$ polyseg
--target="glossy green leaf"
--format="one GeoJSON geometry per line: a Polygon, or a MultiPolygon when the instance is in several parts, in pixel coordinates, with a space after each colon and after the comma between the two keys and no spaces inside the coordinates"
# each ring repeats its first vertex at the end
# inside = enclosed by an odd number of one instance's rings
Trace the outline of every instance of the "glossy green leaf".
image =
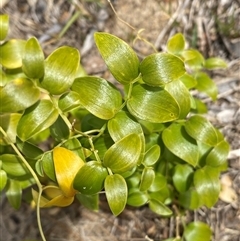
{"type": "Polygon", "coordinates": [[[173,176],[172,175],[174,185],[177,190],[177,191],[181,193],[187,191],[190,186],[192,181],[193,169],[188,165],[183,165],[179,164],[175,166],[173,176]]]}
{"type": "Polygon", "coordinates": [[[210,70],[214,69],[223,68],[227,68],[227,64],[226,63],[223,59],[214,57],[206,59],[204,66],[206,69],[210,69],[210,70]]]}
{"type": "Polygon", "coordinates": [[[11,39],[0,46],[0,64],[6,68],[9,69],[14,69],[18,68],[22,66],[22,56],[25,46],[26,42],[25,40],[15,39],[11,39]]]}
{"type": "Polygon", "coordinates": [[[176,34],[169,39],[167,43],[167,51],[173,54],[177,54],[184,50],[185,46],[185,40],[184,36],[180,33],[178,33],[176,34]]]}
{"type": "Polygon", "coordinates": [[[129,195],[128,194],[127,204],[135,207],[139,207],[142,206],[147,203],[148,199],[148,195],[146,193],[138,191],[137,191],[135,192],[134,192],[129,195]]]}
{"type": "Polygon", "coordinates": [[[0,90],[0,112],[17,112],[25,109],[31,106],[39,100],[40,96],[40,90],[35,86],[33,82],[28,79],[24,78],[18,78],[9,82],[1,89],[0,90]]]}
{"type": "Polygon", "coordinates": [[[141,141],[140,136],[134,133],[129,135],[128,135],[118,141],[108,149],[104,156],[103,161],[105,166],[109,168],[115,173],[123,173],[130,170],[136,166],[138,162],[141,152],[141,141]]]}
{"type": "Polygon", "coordinates": [[[202,116],[198,115],[196,115],[191,117],[186,121],[185,125],[185,129],[190,136],[195,139],[208,145],[213,146],[217,145],[218,141],[219,143],[218,136],[215,129],[209,121],[202,116]]]}
{"type": "Polygon", "coordinates": [[[157,192],[164,188],[167,184],[167,182],[166,177],[165,177],[159,173],[156,173],[154,180],[152,184],[149,189],[149,191],[153,192],[157,192]]]}
{"type": "Polygon", "coordinates": [[[58,95],[63,93],[67,91],[71,86],[76,76],[80,60],[80,55],[78,50],[74,48],[66,46],[64,46],[57,49],[50,55],[48,57],[45,61],[45,72],[44,77],[41,81],[41,84],[44,89],[48,90],[51,94],[58,95]]]}
{"type": "Polygon", "coordinates": [[[90,195],[95,194],[99,192],[103,189],[104,183],[105,178],[107,177],[108,173],[106,168],[102,166],[102,164],[96,161],[89,161],[79,170],[75,177],[73,185],[76,190],[83,194],[90,195]]]}
{"type": "Polygon", "coordinates": [[[44,172],[47,176],[48,177],[53,181],[55,182],[57,181],[56,178],[55,170],[53,161],[53,157],[52,152],[47,152],[49,153],[45,153],[41,161],[43,170],[44,172]]]}
{"type": "Polygon", "coordinates": [[[121,175],[117,174],[113,174],[106,177],[104,184],[104,186],[108,203],[112,212],[115,216],[119,215],[124,209],[126,205],[127,201],[128,192],[127,185],[125,180],[121,175]]]}
{"type": "Polygon", "coordinates": [[[143,81],[147,84],[153,86],[162,86],[177,79],[181,76],[186,72],[183,61],[179,58],[171,54],[165,53],[156,53],[158,54],[153,54],[148,56],[141,62],[140,67],[140,73],[141,71],[143,81]]]}
{"type": "Polygon", "coordinates": [[[21,141],[18,137],[16,143],[18,148],[24,155],[25,156],[28,158],[35,159],[35,160],[41,157],[43,154],[44,153],[43,150],[29,142],[25,141],[26,142],[21,141]]]}
{"type": "Polygon", "coordinates": [[[89,209],[94,211],[98,211],[99,209],[99,195],[97,194],[91,195],[87,195],[79,193],[77,194],[76,195],[76,196],[80,203],[85,207],[89,209]]]}
{"type": "Polygon", "coordinates": [[[175,100],[178,103],[180,111],[179,118],[180,119],[182,119],[186,117],[189,112],[191,107],[190,102],[190,98],[191,98],[190,94],[188,90],[185,86],[180,80],[176,80],[176,81],[166,84],[165,89],[175,100]]]}
{"type": "Polygon", "coordinates": [[[206,104],[201,101],[201,100],[194,98],[193,97],[194,103],[194,112],[198,114],[204,114],[208,112],[208,110],[206,104]]]}
{"type": "Polygon", "coordinates": [[[115,36],[107,33],[101,33],[99,32],[94,34],[95,41],[98,49],[108,68],[116,80],[123,84],[128,84],[132,81],[138,77],[139,73],[138,69],[139,65],[139,61],[137,55],[133,50],[127,43],[115,36]]]}
{"type": "Polygon", "coordinates": [[[25,165],[24,165],[22,161],[17,155],[9,154],[4,154],[0,156],[0,160],[2,161],[2,169],[9,175],[13,177],[19,177],[24,176],[28,174],[29,174],[29,172],[25,165]]]}
{"type": "Polygon", "coordinates": [[[113,140],[116,142],[128,135],[133,133],[137,134],[140,138],[141,142],[141,154],[139,162],[140,163],[143,157],[145,150],[145,140],[143,131],[141,126],[129,113],[124,111],[119,111],[113,118],[108,121],[108,130],[113,140]]]}
{"type": "Polygon", "coordinates": [[[184,232],[183,235],[186,241],[210,241],[211,239],[212,233],[210,227],[205,223],[199,221],[195,221],[190,223],[184,228],[184,232]]]}
{"type": "Polygon", "coordinates": [[[213,99],[211,100],[216,100],[218,92],[217,87],[213,80],[207,74],[203,72],[198,72],[195,77],[197,81],[196,89],[198,89],[200,91],[205,93],[213,99]]]}
{"type": "Polygon", "coordinates": [[[181,54],[184,59],[184,62],[189,66],[196,69],[199,69],[203,67],[205,60],[201,53],[197,50],[193,49],[188,49],[190,50],[184,50],[181,54]]]}
{"type": "Polygon", "coordinates": [[[152,198],[149,202],[149,206],[150,210],[154,211],[152,212],[159,214],[157,215],[166,216],[171,216],[172,214],[171,208],[170,210],[167,206],[160,202],[153,199],[152,198]]]}
{"type": "Polygon", "coordinates": [[[119,109],[122,103],[122,97],[119,91],[111,84],[104,79],[97,77],[92,77],[88,76],[86,77],[82,77],[75,80],[72,86],[72,90],[77,92],[80,96],[80,103],[90,112],[94,115],[102,119],[111,119],[119,109]]]}
{"type": "Polygon", "coordinates": [[[137,85],[133,87],[132,94],[130,98],[127,103],[127,107],[130,113],[136,117],[143,120],[155,123],[160,123],[169,122],[177,119],[179,115],[180,111],[179,107],[177,103],[173,97],[165,90],[159,87],[152,87],[145,85],[137,85]]]}
{"type": "Polygon", "coordinates": [[[7,184],[6,191],[6,195],[9,202],[11,206],[15,208],[15,209],[19,209],[21,204],[22,192],[21,186],[19,181],[17,180],[9,179],[8,186],[7,184]]]}
{"type": "Polygon", "coordinates": [[[153,182],[155,178],[155,172],[152,167],[145,167],[142,172],[141,180],[139,188],[140,191],[147,191],[149,189],[153,182]]]}
{"type": "Polygon", "coordinates": [[[26,42],[25,49],[23,53],[22,62],[22,69],[26,76],[30,78],[34,78],[38,79],[44,76],[44,55],[40,45],[35,37],[32,37],[26,42]]]}
{"type": "Polygon", "coordinates": [[[7,178],[8,180],[7,176],[7,173],[3,170],[0,169],[0,192],[4,189],[7,183],[7,178]]]}
{"type": "Polygon", "coordinates": [[[159,145],[155,144],[156,145],[151,146],[145,154],[144,157],[144,159],[142,163],[146,166],[151,166],[155,164],[158,160],[160,156],[161,150],[159,145]]]}
{"type": "Polygon", "coordinates": [[[208,166],[203,167],[205,168],[199,169],[194,173],[194,185],[202,203],[208,207],[209,208],[210,208],[217,202],[220,190],[219,171],[215,168],[208,166]]]}
{"type": "Polygon", "coordinates": [[[7,145],[10,143],[8,142],[15,143],[16,141],[16,131],[18,122],[21,117],[21,114],[15,113],[11,113],[13,114],[4,114],[0,115],[0,124],[3,129],[6,133],[8,137],[8,139],[6,140],[3,135],[4,134],[0,133],[0,145],[7,145]]]}
{"type": "Polygon", "coordinates": [[[0,15],[0,41],[4,40],[7,37],[9,25],[9,16],[7,15],[0,15]]]}
{"type": "Polygon", "coordinates": [[[150,199],[155,200],[161,202],[165,204],[166,200],[170,198],[170,186],[169,188],[166,184],[161,190],[154,192],[150,192],[148,191],[149,200],[150,199]]]}
{"type": "Polygon", "coordinates": [[[208,155],[206,159],[206,164],[213,167],[217,167],[223,165],[227,160],[227,158],[229,153],[230,147],[228,143],[224,140],[220,142],[211,150],[211,151],[208,155]]]}
{"type": "Polygon", "coordinates": [[[43,99],[32,106],[25,111],[20,120],[17,129],[17,133],[19,137],[22,141],[26,141],[34,135],[46,129],[52,125],[56,120],[58,117],[58,111],[50,100],[43,99]]]}
{"type": "Polygon", "coordinates": [[[172,153],[194,167],[197,165],[199,158],[199,153],[196,141],[190,137],[184,129],[183,125],[175,123],[171,125],[163,131],[162,138],[165,145],[172,153]]]}
{"type": "Polygon", "coordinates": [[[196,190],[192,188],[182,193],[180,193],[178,200],[180,204],[180,205],[187,209],[194,210],[199,209],[202,204],[199,195],[196,190]]]}
{"type": "Polygon", "coordinates": [[[68,126],[64,120],[63,120],[62,116],[59,115],[56,121],[55,121],[53,125],[51,125],[50,130],[51,136],[58,142],[60,142],[66,139],[70,136],[70,130],[68,126]]]}
{"type": "Polygon", "coordinates": [[[59,98],[58,105],[60,109],[64,112],[67,112],[73,109],[77,108],[81,106],[80,103],[80,98],[79,94],[73,91],[71,91],[64,94],[59,98]]]}
{"type": "Polygon", "coordinates": [[[187,89],[189,89],[193,88],[197,85],[197,81],[193,76],[188,74],[189,73],[186,73],[180,77],[179,80],[184,84],[187,89]]]}

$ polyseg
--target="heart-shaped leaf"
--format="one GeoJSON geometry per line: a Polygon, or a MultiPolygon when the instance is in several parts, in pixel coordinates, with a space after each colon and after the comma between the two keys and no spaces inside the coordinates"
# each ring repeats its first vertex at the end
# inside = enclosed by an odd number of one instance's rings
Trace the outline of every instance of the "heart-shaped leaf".
{"type": "Polygon", "coordinates": [[[186,240],[187,241],[210,241],[211,239],[212,233],[210,227],[205,223],[199,221],[195,221],[190,223],[184,228],[184,232],[183,235],[186,240]]]}
{"type": "Polygon", "coordinates": [[[172,210],[170,209],[165,205],[162,202],[152,199],[149,202],[149,206],[150,210],[154,211],[153,212],[158,214],[162,216],[171,216],[172,214],[172,210]]]}
{"type": "Polygon", "coordinates": [[[180,110],[178,105],[175,99],[165,90],[159,87],[152,87],[145,85],[137,85],[133,87],[132,94],[130,98],[127,103],[127,107],[130,113],[136,117],[140,119],[155,123],[160,123],[169,122],[177,119],[179,115],[180,110]]]}
{"type": "Polygon", "coordinates": [[[9,16],[7,15],[0,15],[0,41],[4,40],[7,36],[9,25],[9,16]]]}
{"type": "Polygon", "coordinates": [[[104,181],[108,174],[108,172],[106,168],[102,166],[103,165],[99,162],[95,161],[88,161],[78,172],[74,180],[74,188],[83,194],[90,195],[96,194],[102,190],[104,185],[104,181]]]}
{"type": "Polygon", "coordinates": [[[181,76],[186,72],[183,61],[179,58],[171,54],[165,53],[156,53],[158,54],[153,54],[148,56],[141,62],[140,67],[140,73],[141,71],[143,81],[147,84],[153,86],[162,86],[177,79],[181,76]]]}
{"type": "Polygon", "coordinates": [[[4,87],[0,89],[0,112],[17,112],[25,109],[31,106],[39,100],[40,95],[40,91],[34,84],[31,80],[24,78],[17,78],[7,83],[4,87]]]}
{"type": "Polygon", "coordinates": [[[215,129],[209,121],[202,116],[198,115],[196,115],[191,117],[186,121],[185,125],[185,129],[190,136],[195,139],[208,145],[213,146],[218,145],[216,144],[220,141],[219,140],[217,133],[215,129]]]}
{"type": "Polygon", "coordinates": [[[104,79],[97,77],[92,77],[88,76],[86,77],[82,77],[75,80],[72,86],[72,90],[76,91],[80,97],[80,103],[90,112],[94,115],[102,119],[111,119],[119,109],[122,103],[122,97],[119,91],[111,84],[104,79]]]}
{"type": "Polygon", "coordinates": [[[139,73],[138,69],[139,65],[139,61],[137,55],[133,50],[127,43],[115,36],[107,33],[101,33],[99,32],[94,34],[96,44],[101,55],[109,69],[112,74],[116,80],[123,84],[128,84],[132,81],[138,77],[139,73]]]}
{"type": "Polygon", "coordinates": [[[203,167],[205,168],[199,169],[194,173],[194,185],[196,188],[197,192],[199,195],[201,202],[209,208],[211,208],[217,201],[219,196],[220,190],[219,171],[215,168],[208,166],[203,167]]]}
{"type": "Polygon", "coordinates": [[[61,147],[55,147],[53,150],[53,159],[57,182],[65,197],[71,197],[75,195],[76,191],[73,187],[73,182],[75,177],[77,173],[84,164],[84,161],[78,156],[73,152],[65,148],[61,147]]]}
{"type": "Polygon", "coordinates": [[[166,147],[175,155],[180,158],[194,167],[197,165],[199,158],[199,153],[197,144],[195,140],[191,138],[188,134],[184,129],[184,126],[180,124],[174,123],[164,130],[162,135],[163,141],[166,147]]]}
{"type": "Polygon", "coordinates": [[[32,37],[26,42],[25,49],[23,53],[22,62],[22,69],[25,74],[30,78],[34,78],[38,79],[44,76],[44,55],[42,50],[39,44],[37,39],[34,37],[32,37]]]}
{"type": "Polygon", "coordinates": [[[43,99],[38,102],[34,105],[25,110],[25,111],[20,120],[18,124],[17,131],[17,133],[19,137],[22,141],[25,141],[30,138],[34,135],[46,129],[52,125],[56,120],[58,116],[58,110],[55,108],[50,100],[43,99]]]}
{"type": "Polygon", "coordinates": [[[44,89],[48,90],[51,94],[58,95],[63,93],[67,91],[71,86],[76,76],[80,60],[80,55],[78,50],[74,48],[66,46],[63,46],[54,51],[45,61],[45,73],[43,79],[41,80],[41,84],[44,89]]]}
{"type": "Polygon", "coordinates": [[[137,165],[141,152],[141,141],[140,136],[134,133],[129,135],[128,135],[118,141],[108,149],[104,156],[103,161],[105,166],[109,168],[115,173],[123,173],[128,171],[135,167],[137,165]]]}
{"type": "Polygon", "coordinates": [[[26,42],[25,40],[13,39],[11,39],[0,46],[0,64],[6,68],[9,69],[13,69],[20,68],[22,65],[22,57],[26,42]]]}
{"type": "Polygon", "coordinates": [[[169,39],[167,43],[167,51],[173,54],[177,54],[184,50],[185,46],[185,40],[184,36],[180,33],[178,33],[176,34],[169,39]]]}
{"type": "Polygon", "coordinates": [[[6,189],[6,195],[9,202],[13,208],[18,209],[20,208],[22,196],[22,189],[19,181],[17,180],[11,179],[10,178],[7,186],[6,189]]]}
{"type": "Polygon", "coordinates": [[[113,174],[106,177],[104,184],[104,186],[108,203],[112,212],[115,216],[119,215],[124,209],[126,205],[127,201],[128,192],[127,185],[125,180],[121,175],[117,174],[113,174]]]}

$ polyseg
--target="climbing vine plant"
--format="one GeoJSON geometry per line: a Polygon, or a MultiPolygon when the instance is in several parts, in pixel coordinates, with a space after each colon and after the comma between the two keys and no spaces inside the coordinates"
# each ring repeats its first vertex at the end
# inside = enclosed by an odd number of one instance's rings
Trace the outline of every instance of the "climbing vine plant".
{"type": "MultiPolygon", "coordinates": [[[[33,36],[27,40],[7,39],[8,25],[8,15],[0,15],[0,63],[1,67],[0,98],[0,190],[5,193],[10,204],[17,209],[21,206],[22,198],[22,190],[29,188],[37,209],[39,229],[43,240],[46,240],[41,225],[40,208],[56,206],[64,207],[72,204],[74,200],[92,210],[98,210],[99,195],[105,195],[113,215],[119,215],[127,205],[137,207],[148,205],[149,209],[163,217],[182,215],[188,210],[195,210],[203,206],[211,207],[217,202],[220,190],[219,174],[227,168],[227,158],[229,146],[224,137],[202,114],[208,110],[201,100],[191,94],[193,89],[203,92],[215,101],[217,97],[217,88],[213,81],[204,70],[227,67],[225,62],[218,58],[205,59],[196,49],[185,49],[185,40],[183,35],[179,33],[170,38],[167,43],[167,51],[152,54],[140,60],[135,52],[126,42],[111,34],[97,31],[94,36],[96,45],[109,70],[121,87],[119,89],[108,81],[100,77],[86,75],[80,64],[80,54],[77,49],[66,46],[59,47],[46,58],[37,39],[33,36]]],[[[207,224],[198,221],[183,225],[183,232],[167,240],[206,241],[211,239],[211,230],[207,224]]]]}

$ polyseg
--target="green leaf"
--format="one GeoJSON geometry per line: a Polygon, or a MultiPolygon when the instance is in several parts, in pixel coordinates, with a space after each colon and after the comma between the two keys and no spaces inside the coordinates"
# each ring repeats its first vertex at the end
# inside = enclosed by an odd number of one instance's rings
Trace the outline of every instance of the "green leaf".
{"type": "Polygon", "coordinates": [[[167,184],[167,182],[166,177],[165,177],[161,174],[160,173],[156,173],[154,180],[152,184],[149,189],[149,191],[153,192],[157,192],[163,189],[167,184]]]}
{"type": "Polygon", "coordinates": [[[181,165],[179,164],[175,166],[173,176],[172,175],[174,185],[176,188],[178,192],[182,193],[186,191],[190,187],[192,180],[191,181],[193,174],[193,169],[188,165],[181,165]]]}
{"type": "Polygon", "coordinates": [[[8,180],[7,176],[7,173],[3,170],[0,169],[0,192],[4,189],[7,183],[7,178],[8,180]]]}
{"type": "Polygon", "coordinates": [[[59,115],[56,121],[55,121],[53,125],[51,125],[50,130],[51,136],[58,142],[60,142],[64,140],[69,138],[70,134],[70,130],[68,126],[61,116],[59,115]]]}
{"type": "Polygon", "coordinates": [[[134,192],[129,195],[128,194],[127,204],[135,207],[139,207],[142,206],[147,203],[148,199],[148,195],[146,193],[138,191],[137,191],[135,192],[134,192]]]}
{"type": "Polygon", "coordinates": [[[147,191],[149,189],[153,182],[155,178],[155,172],[152,167],[145,167],[142,172],[141,180],[139,188],[140,191],[147,191]]]}
{"type": "Polygon", "coordinates": [[[124,111],[119,111],[113,118],[108,121],[108,129],[109,133],[114,141],[116,142],[128,135],[133,133],[137,134],[140,138],[141,142],[141,154],[139,163],[141,163],[145,150],[145,140],[143,131],[141,126],[129,113],[124,111]]]}
{"type": "Polygon", "coordinates": [[[25,49],[23,53],[22,62],[22,69],[23,71],[29,78],[38,79],[44,76],[44,55],[40,45],[39,46],[38,40],[34,37],[32,37],[26,42],[25,49]]]}
{"type": "Polygon", "coordinates": [[[15,39],[11,39],[0,46],[0,64],[6,68],[9,69],[13,69],[20,68],[22,65],[22,55],[25,47],[26,41],[24,40],[15,39]]]}
{"type": "Polygon", "coordinates": [[[196,190],[192,188],[192,189],[187,190],[186,192],[180,193],[178,200],[181,206],[182,206],[187,209],[194,210],[199,209],[202,204],[199,195],[196,190]]]}
{"type": "Polygon", "coordinates": [[[207,74],[203,72],[198,72],[195,77],[197,81],[196,89],[198,89],[200,91],[205,93],[213,99],[211,100],[216,100],[218,92],[217,87],[213,80],[207,74]]]}
{"type": "Polygon", "coordinates": [[[41,132],[49,127],[55,122],[58,117],[58,110],[55,108],[50,100],[43,99],[38,102],[34,105],[26,110],[22,116],[19,122],[17,129],[17,133],[19,137],[22,141],[26,141],[34,135],[41,132]]]}
{"type": "Polygon", "coordinates": [[[167,204],[165,203],[167,199],[170,200],[171,200],[170,197],[171,193],[169,192],[171,191],[170,188],[170,186],[169,188],[166,184],[161,190],[154,192],[150,192],[148,191],[149,200],[150,199],[154,200],[167,204]]]}
{"type": "Polygon", "coordinates": [[[123,173],[128,171],[135,167],[137,165],[141,152],[141,140],[139,136],[137,134],[133,133],[126,136],[118,141],[108,149],[104,156],[103,161],[104,165],[109,168],[115,173],[123,173]]]}
{"type": "Polygon", "coordinates": [[[172,124],[167,128],[163,131],[162,138],[165,145],[172,153],[186,162],[194,167],[197,165],[199,158],[199,153],[196,141],[189,136],[182,125],[180,124],[176,123],[172,124]]]}
{"type": "Polygon", "coordinates": [[[106,168],[102,166],[102,164],[96,161],[89,161],[80,169],[76,175],[74,180],[73,187],[81,193],[83,194],[90,195],[95,194],[99,192],[103,189],[104,181],[108,174],[108,173],[106,168]]]}
{"type": "Polygon", "coordinates": [[[55,182],[57,181],[56,178],[55,170],[54,165],[52,152],[46,152],[48,153],[44,153],[44,155],[41,161],[43,170],[44,172],[47,176],[48,177],[53,181],[55,182]]]}
{"type": "Polygon", "coordinates": [[[205,68],[210,70],[214,69],[223,68],[227,68],[227,64],[226,63],[223,59],[214,57],[212,58],[210,58],[206,59],[204,66],[205,68]]]}
{"type": "Polygon", "coordinates": [[[191,107],[190,102],[190,98],[191,98],[190,94],[188,90],[180,80],[176,80],[176,81],[166,84],[165,89],[175,100],[178,103],[180,111],[179,118],[180,119],[182,119],[186,117],[189,112],[191,107]]]}
{"type": "Polygon", "coordinates": [[[41,84],[44,89],[48,90],[51,94],[58,95],[63,93],[67,91],[71,86],[76,76],[80,60],[80,55],[78,50],[74,48],[66,46],[63,46],[54,51],[45,61],[45,72],[44,77],[41,81],[41,84]]]}
{"type": "Polygon", "coordinates": [[[186,121],[185,125],[185,129],[190,136],[195,139],[199,141],[208,145],[213,146],[217,145],[219,141],[218,138],[218,136],[215,129],[209,121],[202,116],[198,115],[196,115],[191,117],[186,121]]]}
{"type": "Polygon", "coordinates": [[[153,54],[148,56],[141,62],[140,67],[140,73],[141,71],[143,81],[147,84],[153,86],[162,86],[177,79],[181,76],[186,72],[183,61],[179,58],[171,54],[165,53],[156,53],[158,54],[153,54]]]}
{"type": "Polygon", "coordinates": [[[79,193],[77,194],[76,195],[76,196],[80,203],[85,207],[89,209],[94,211],[98,211],[99,209],[99,196],[98,194],[90,195],[86,195],[79,193]]]}
{"type": "Polygon", "coordinates": [[[29,172],[25,165],[24,165],[22,161],[17,155],[9,154],[4,154],[0,156],[0,160],[2,161],[2,169],[9,175],[13,177],[19,177],[24,176],[28,174],[29,174],[29,172]]]}
{"type": "Polygon", "coordinates": [[[0,133],[0,145],[8,145],[10,140],[11,143],[15,143],[16,141],[16,131],[18,122],[21,117],[21,114],[15,113],[11,113],[13,114],[6,114],[0,115],[0,124],[3,129],[6,133],[8,137],[7,142],[6,141],[2,133],[0,133]]]}
{"type": "Polygon", "coordinates": [[[199,221],[195,221],[190,223],[184,228],[184,232],[183,235],[186,240],[187,241],[210,241],[211,239],[212,233],[210,227],[205,223],[199,221]]]}
{"type": "Polygon", "coordinates": [[[224,140],[220,142],[211,150],[211,151],[208,155],[206,159],[206,164],[213,167],[217,167],[223,165],[226,161],[229,153],[230,147],[228,143],[224,140]]]}
{"type": "Polygon", "coordinates": [[[173,54],[177,54],[184,50],[185,46],[185,40],[184,36],[180,33],[178,33],[176,34],[169,39],[167,43],[167,51],[173,54]]]}
{"type": "Polygon", "coordinates": [[[31,80],[24,78],[17,78],[7,83],[4,87],[0,89],[0,112],[9,112],[7,113],[13,112],[17,112],[25,109],[31,106],[39,100],[40,95],[40,91],[34,84],[31,80]]]}
{"type": "Polygon", "coordinates": [[[59,98],[58,105],[60,109],[64,112],[69,112],[69,111],[81,106],[80,103],[80,98],[79,94],[73,91],[71,91],[64,94],[59,98]]]}
{"type": "Polygon", "coordinates": [[[104,79],[97,77],[92,77],[88,76],[86,77],[76,78],[72,86],[72,90],[77,92],[80,97],[80,103],[90,112],[94,115],[102,119],[111,119],[119,109],[122,103],[122,97],[120,92],[111,84],[104,79]]]}
{"type": "Polygon", "coordinates": [[[10,178],[7,186],[6,189],[6,195],[9,202],[11,206],[15,208],[15,209],[19,209],[21,204],[22,192],[21,186],[19,181],[11,179],[10,178]]]}
{"type": "Polygon", "coordinates": [[[172,214],[172,212],[167,206],[160,202],[156,200],[152,199],[149,202],[149,206],[150,210],[154,211],[153,212],[158,214],[162,216],[171,216],[172,214]]]}
{"type": "Polygon", "coordinates": [[[208,112],[208,110],[206,104],[201,101],[201,100],[194,98],[193,97],[194,103],[194,107],[191,108],[194,108],[194,112],[200,114],[204,114],[208,112]]]}
{"type": "Polygon", "coordinates": [[[210,208],[217,202],[220,190],[219,171],[215,168],[208,166],[203,167],[205,168],[199,169],[194,173],[194,185],[196,188],[196,190],[199,195],[201,202],[209,208],[210,208]]]}
{"type": "Polygon", "coordinates": [[[183,56],[184,60],[185,63],[189,66],[196,69],[199,69],[203,67],[205,60],[201,53],[197,50],[193,49],[188,49],[190,50],[185,50],[180,54],[183,56]]]}
{"type": "Polygon", "coordinates": [[[96,44],[98,49],[108,68],[116,80],[123,84],[128,84],[132,81],[138,77],[139,73],[138,69],[139,65],[139,61],[137,55],[133,50],[127,43],[115,36],[107,33],[98,33],[100,32],[94,34],[96,44]]]}
{"type": "Polygon", "coordinates": [[[151,166],[155,164],[158,160],[160,156],[161,150],[159,145],[155,144],[156,145],[151,146],[145,154],[144,157],[144,159],[142,163],[146,166],[151,166]]]}
{"type": "Polygon", "coordinates": [[[152,87],[145,85],[137,85],[133,87],[132,94],[130,98],[127,102],[127,107],[130,113],[136,117],[143,120],[155,123],[160,123],[169,122],[177,119],[179,115],[180,110],[178,105],[175,99],[165,90],[159,87],[152,87]]]}
{"type": "Polygon", "coordinates": [[[187,89],[189,89],[194,88],[197,84],[197,83],[196,79],[192,76],[186,73],[180,77],[179,80],[184,84],[187,89]]]}
{"type": "Polygon", "coordinates": [[[110,175],[106,177],[104,185],[105,190],[108,203],[112,212],[115,216],[119,215],[124,209],[126,205],[128,193],[127,185],[125,180],[122,176],[118,174],[113,174],[115,175],[110,175]]]}
{"type": "Polygon", "coordinates": [[[4,40],[7,37],[9,25],[9,16],[7,15],[0,15],[0,41],[4,40]]]}
{"type": "Polygon", "coordinates": [[[20,151],[28,158],[37,160],[39,158],[44,154],[43,150],[29,142],[22,142],[18,137],[17,140],[17,146],[20,151]]]}

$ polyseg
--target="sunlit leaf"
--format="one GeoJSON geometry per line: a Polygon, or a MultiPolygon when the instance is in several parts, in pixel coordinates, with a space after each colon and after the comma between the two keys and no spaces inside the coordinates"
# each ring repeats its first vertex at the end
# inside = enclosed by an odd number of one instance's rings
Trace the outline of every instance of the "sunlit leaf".
{"type": "Polygon", "coordinates": [[[118,174],[113,174],[115,175],[110,175],[106,177],[104,185],[105,190],[108,203],[112,212],[115,216],[119,215],[124,209],[127,202],[128,191],[125,179],[121,176],[118,174]]]}
{"type": "Polygon", "coordinates": [[[201,53],[197,50],[193,49],[187,49],[189,50],[185,50],[181,52],[182,57],[184,58],[184,62],[189,66],[192,68],[199,69],[203,67],[205,60],[201,53]]]}
{"type": "Polygon", "coordinates": [[[67,112],[75,108],[80,107],[80,98],[79,94],[73,91],[71,91],[64,94],[59,98],[58,105],[60,109],[64,112],[67,112]]]}
{"type": "Polygon", "coordinates": [[[184,84],[187,89],[189,89],[193,88],[197,85],[197,81],[193,76],[186,73],[180,77],[179,80],[184,84]]]}
{"type": "Polygon", "coordinates": [[[186,72],[183,61],[179,58],[171,54],[165,53],[156,53],[158,54],[153,54],[148,56],[141,62],[140,67],[140,73],[141,71],[143,81],[147,84],[153,86],[164,86],[164,85],[177,79],[181,76],[186,72]]]}
{"type": "Polygon", "coordinates": [[[185,40],[184,36],[180,33],[178,33],[176,34],[169,39],[167,43],[167,51],[173,54],[177,54],[184,50],[185,46],[185,40]]]}
{"type": "Polygon", "coordinates": [[[9,25],[9,16],[7,15],[0,15],[0,41],[4,40],[7,36],[9,25]]]}
{"type": "Polygon", "coordinates": [[[8,200],[12,207],[16,208],[14,209],[19,209],[21,204],[22,194],[22,190],[20,184],[21,183],[17,180],[9,179],[6,189],[6,195],[8,200]]]}
{"type": "Polygon", "coordinates": [[[133,50],[127,43],[115,36],[107,33],[101,33],[99,32],[94,34],[96,44],[101,55],[113,76],[114,76],[116,80],[123,84],[129,84],[133,80],[137,78],[139,74],[138,68],[139,66],[139,62],[138,58],[136,54],[133,50]]]}
{"type": "Polygon", "coordinates": [[[155,144],[156,145],[154,145],[145,153],[143,161],[143,164],[147,166],[151,166],[155,164],[158,160],[160,156],[161,151],[160,146],[155,144]]]}
{"type": "Polygon", "coordinates": [[[3,170],[0,169],[0,192],[4,189],[7,183],[7,178],[8,180],[7,176],[7,173],[3,170]]]}
{"type": "Polygon", "coordinates": [[[227,68],[227,64],[226,63],[223,59],[214,57],[206,59],[204,66],[206,68],[211,70],[214,69],[223,68],[227,68]]]}

